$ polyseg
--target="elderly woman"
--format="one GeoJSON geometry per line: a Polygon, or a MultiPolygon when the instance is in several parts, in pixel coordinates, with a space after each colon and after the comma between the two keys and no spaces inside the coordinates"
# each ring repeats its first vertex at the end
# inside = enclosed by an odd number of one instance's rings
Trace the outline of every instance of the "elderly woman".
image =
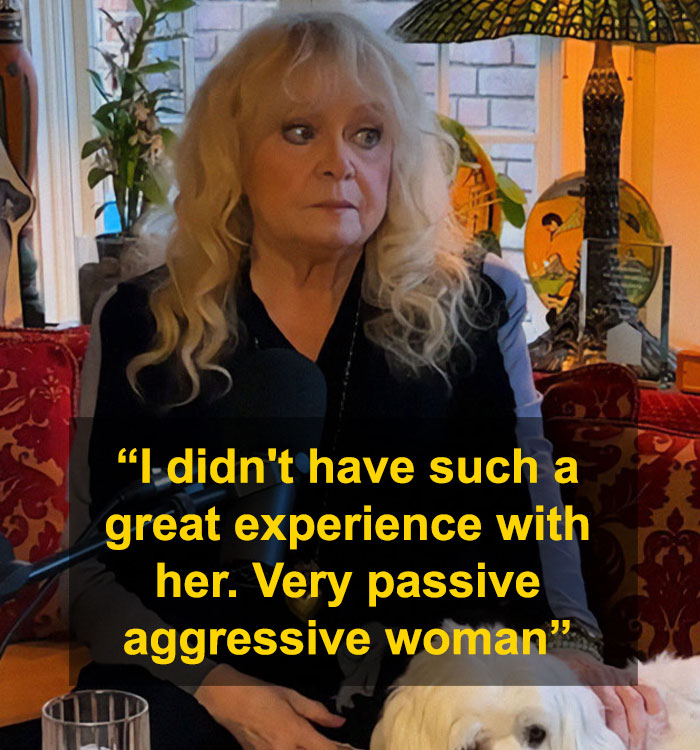
{"type": "MultiPolygon", "coordinates": [[[[114,473],[114,452],[139,436],[168,452],[171,416],[191,419],[205,429],[229,408],[242,367],[261,349],[290,349],[316,364],[328,385],[324,445],[335,445],[352,419],[454,418],[478,444],[478,432],[497,412],[525,418],[540,415],[521,324],[526,296],[517,275],[499,259],[466,244],[449,211],[449,174],[456,164],[454,147],[438,126],[392,43],[345,14],[314,12],[277,16],[247,32],[204,81],[191,108],[177,158],[176,224],[168,246],[167,267],[120,285],[98,307],[83,396],[83,415],[96,417],[90,443],[90,475],[75,472],[75,486],[92,496],[91,515],[124,481],[114,473]],[[127,428],[112,435],[107,425],[119,421],[127,428]],[[135,435],[147,418],[155,426],[135,435]]],[[[129,627],[186,626],[189,602],[180,615],[153,596],[152,575],[123,553],[106,568],[94,561],[71,581],[72,618],[78,635],[89,642],[96,662],[83,669],[78,687],[119,686],[145,694],[154,720],[153,747],[229,747],[233,736],[244,748],[333,750],[333,739],[367,743],[382,695],[352,732],[343,733],[345,720],[324,705],[334,692],[324,686],[312,700],[281,675],[249,675],[240,664],[208,661],[186,673],[191,687],[182,689],[139,673],[149,662],[114,652],[129,627]]],[[[588,666],[599,630],[585,602],[576,544],[542,545],[539,549],[549,610],[555,617],[572,619],[582,651],[570,650],[570,663],[588,666]]],[[[630,687],[597,688],[612,726],[633,748],[643,747],[647,715],[662,708],[655,694],[630,687]]],[[[560,504],[553,481],[541,481],[529,503],[560,504]]],[[[530,440],[545,467],[548,444],[536,436],[530,440]]],[[[234,599],[227,611],[232,619],[246,614],[234,599]]],[[[71,513],[80,513],[77,497],[71,513]]]]}

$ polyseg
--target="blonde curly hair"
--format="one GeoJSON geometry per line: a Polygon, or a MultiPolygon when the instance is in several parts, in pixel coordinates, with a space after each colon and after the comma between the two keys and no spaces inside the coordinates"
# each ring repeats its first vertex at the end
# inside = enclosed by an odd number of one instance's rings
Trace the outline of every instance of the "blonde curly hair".
{"type": "Polygon", "coordinates": [[[166,362],[174,352],[189,381],[190,391],[178,405],[189,403],[200,395],[202,371],[219,371],[231,387],[230,373],[218,363],[221,354],[241,341],[235,299],[241,257],[247,252],[252,234],[252,216],[241,185],[241,151],[245,133],[253,131],[268,98],[281,89],[293,99],[293,72],[309,71],[323,78],[348,78],[383,102],[393,140],[392,170],[385,218],[365,246],[365,269],[362,287],[362,298],[378,311],[363,324],[366,336],[386,352],[391,363],[410,375],[429,369],[448,379],[446,366],[454,345],[462,345],[469,351],[464,325],[480,328],[477,281],[470,262],[482,253],[479,248],[467,242],[450,209],[449,186],[460,158],[454,140],[443,132],[402,56],[399,44],[343,12],[313,12],[281,13],[250,29],[210,73],[196,94],[176,156],[175,170],[180,193],[176,203],[176,221],[167,246],[168,281],[151,294],[150,306],[158,328],[152,349],[131,359],[126,372],[133,389],[140,394],[137,377],[142,368],[166,362]]]}

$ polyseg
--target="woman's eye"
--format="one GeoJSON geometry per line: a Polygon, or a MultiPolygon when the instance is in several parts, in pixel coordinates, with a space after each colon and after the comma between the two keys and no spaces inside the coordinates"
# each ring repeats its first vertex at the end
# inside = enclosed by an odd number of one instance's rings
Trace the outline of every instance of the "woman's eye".
{"type": "Polygon", "coordinates": [[[312,128],[307,125],[292,125],[283,129],[283,136],[290,142],[296,144],[305,144],[313,138],[314,133],[312,128]]]}
{"type": "Polygon", "coordinates": [[[365,148],[371,148],[377,145],[381,139],[381,130],[374,128],[364,128],[357,132],[355,137],[359,144],[360,145],[365,148]]]}
{"type": "Polygon", "coordinates": [[[528,748],[539,748],[544,741],[547,735],[546,731],[541,725],[532,725],[526,728],[525,733],[526,742],[528,748]]]}

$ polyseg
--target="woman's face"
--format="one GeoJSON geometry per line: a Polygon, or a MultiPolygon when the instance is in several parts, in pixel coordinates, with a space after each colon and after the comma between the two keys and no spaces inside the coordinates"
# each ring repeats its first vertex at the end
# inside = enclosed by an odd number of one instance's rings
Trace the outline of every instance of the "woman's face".
{"type": "Polygon", "coordinates": [[[351,82],[335,87],[335,91],[318,98],[315,84],[308,74],[295,89],[310,92],[307,103],[294,102],[280,92],[281,100],[265,115],[259,132],[249,134],[243,168],[243,189],[248,198],[253,216],[253,245],[264,243],[282,250],[321,253],[360,248],[375,231],[385,215],[391,170],[392,150],[386,120],[377,104],[351,82]]]}

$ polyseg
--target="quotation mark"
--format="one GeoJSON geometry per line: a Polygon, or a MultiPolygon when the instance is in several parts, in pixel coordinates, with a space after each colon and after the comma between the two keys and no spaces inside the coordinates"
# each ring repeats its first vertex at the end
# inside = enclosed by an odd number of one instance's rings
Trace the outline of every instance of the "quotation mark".
{"type": "Polygon", "coordinates": [[[144,484],[150,483],[151,479],[150,460],[150,448],[141,449],[141,455],[139,458],[139,449],[135,448],[131,449],[122,448],[118,454],[118,463],[123,464],[136,464],[141,463],[141,482],[144,484]]]}
{"type": "Polygon", "coordinates": [[[568,634],[570,627],[570,620],[561,620],[563,621],[555,620],[551,620],[550,625],[552,629],[552,634],[559,632],[560,621],[562,626],[561,630],[561,634],[564,635],[568,634]]]}

